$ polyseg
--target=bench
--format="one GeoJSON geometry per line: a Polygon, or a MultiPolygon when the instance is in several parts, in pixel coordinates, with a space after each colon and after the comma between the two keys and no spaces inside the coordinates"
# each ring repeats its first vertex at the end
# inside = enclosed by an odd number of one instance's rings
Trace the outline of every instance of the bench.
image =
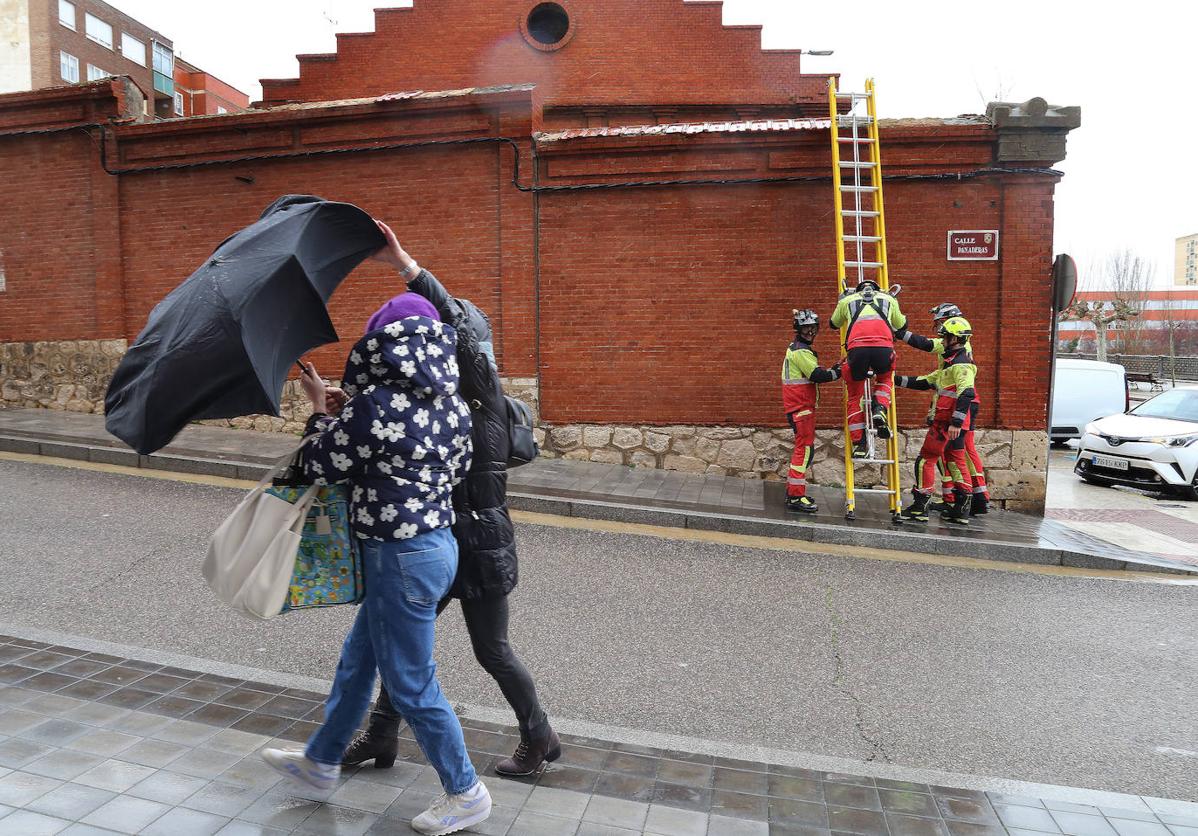
{"type": "Polygon", "coordinates": [[[1151,391],[1163,391],[1164,387],[1163,382],[1150,372],[1129,372],[1126,372],[1126,379],[1129,384],[1148,384],[1151,391]]]}

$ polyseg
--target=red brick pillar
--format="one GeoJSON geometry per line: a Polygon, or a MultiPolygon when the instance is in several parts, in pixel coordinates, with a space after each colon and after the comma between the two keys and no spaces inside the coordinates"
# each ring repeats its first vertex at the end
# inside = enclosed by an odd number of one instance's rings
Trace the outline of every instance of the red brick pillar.
{"type": "Polygon", "coordinates": [[[998,427],[1026,430],[1045,430],[1047,425],[1051,353],[1052,286],[1050,273],[1053,257],[1053,196],[1056,179],[1043,176],[1006,178],[1002,185],[1001,265],[999,307],[994,316],[999,323],[995,376],[996,422],[998,427]]]}
{"type": "MultiPolygon", "coordinates": [[[[120,213],[120,177],[107,173],[102,166],[100,155],[89,143],[88,147],[93,157],[90,168],[90,193],[91,197],[90,218],[94,254],[92,267],[94,274],[94,333],[96,339],[133,339],[135,335],[127,332],[126,323],[120,213]]],[[[110,160],[116,151],[111,145],[108,149],[110,160]]],[[[106,136],[98,136],[99,141],[108,141],[106,136]]],[[[163,241],[162,246],[170,246],[170,241],[163,241]]]]}
{"type": "MultiPolygon", "coordinates": [[[[531,192],[521,191],[513,184],[516,156],[510,143],[497,144],[499,163],[497,167],[499,203],[500,306],[499,329],[496,346],[504,377],[535,377],[537,373],[537,302],[534,221],[534,197],[531,192]]],[[[519,181],[524,185],[531,185],[533,178],[533,162],[531,150],[531,116],[526,108],[519,112],[505,112],[500,115],[500,136],[517,138],[520,156],[519,181]]]]}

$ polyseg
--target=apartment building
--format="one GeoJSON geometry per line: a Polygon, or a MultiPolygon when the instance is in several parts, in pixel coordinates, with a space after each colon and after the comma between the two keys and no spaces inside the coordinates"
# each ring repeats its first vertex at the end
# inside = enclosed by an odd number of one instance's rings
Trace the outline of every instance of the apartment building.
{"type": "MultiPolygon", "coordinates": [[[[146,96],[146,114],[158,118],[172,118],[187,110],[187,94],[180,103],[176,88],[176,61],[172,40],[101,0],[0,0],[0,93],[26,91],[92,81],[114,75],[130,76],[146,96]]],[[[235,103],[249,98],[221,82],[216,97],[223,102],[217,106],[233,112],[235,103]]],[[[191,67],[184,77],[208,75],[191,67]]]]}

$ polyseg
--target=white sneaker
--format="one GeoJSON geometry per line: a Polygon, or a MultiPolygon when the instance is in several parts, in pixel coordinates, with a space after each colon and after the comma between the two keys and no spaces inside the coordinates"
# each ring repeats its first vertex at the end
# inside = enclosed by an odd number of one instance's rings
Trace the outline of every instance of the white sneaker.
{"type": "Polygon", "coordinates": [[[484,784],[480,780],[466,792],[454,795],[442,794],[436,798],[428,809],[414,818],[411,823],[413,829],[427,836],[443,836],[454,833],[486,820],[490,815],[492,803],[490,795],[484,784]]]}
{"type": "Polygon", "coordinates": [[[320,764],[308,759],[303,752],[268,748],[261,751],[261,756],[268,765],[284,776],[309,787],[323,791],[333,789],[340,774],[340,766],[320,764]]]}

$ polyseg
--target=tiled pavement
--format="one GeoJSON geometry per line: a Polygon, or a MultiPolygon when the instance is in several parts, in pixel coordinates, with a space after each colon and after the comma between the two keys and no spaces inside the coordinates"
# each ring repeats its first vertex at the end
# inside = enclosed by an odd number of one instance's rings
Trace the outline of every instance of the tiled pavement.
{"type": "MultiPolygon", "coordinates": [[[[262,764],[256,752],[266,745],[294,745],[307,737],[321,711],[321,694],[7,636],[0,639],[0,835],[136,833],[170,836],[285,834],[411,833],[408,823],[441,789],[409,736],[402,741],[401,758],[391,770],[359,769],[345,773],[335,790],[318,801],[290,788],[262,764]]],[[[513,728],[466,720],[464,726],[472,759],[483,774],[495,802],[493,816],[473,832],[503,836],[624,836],[643,833],[664,836],[764,836],[770,834],[889,836],[1027,836],[1046,833],[1074,836],[1198,836],[1198,804],[1056,788],[1041,798],[827,772],[563,735],[563,759],[528,781],[495,776],[492,763],[512,750],[517,739],[513,728]]]]}
{"type": "MultiPolygon", "coordinates": [[[[819,514],[810,516],[784,510],[784,485],[715,475],[694,474],[556,459],[540,459],[509,474],[509,500],[514,509],[669,526],[802,539],[851,546],[865,546],[1052,565],[1198,572],[1198,557],[1183,554],[1151,555],[1097,538],[1057,520],[1004,511],[973,519],[967,528],[940,523],[935,513],[930,523],[894,526],[882,496],[860,495],[855,522],[843,519],[844,490],[814,485],[810,492],[822,508],[819,514]]],[[[295,447],[296,439],[290,436],[197,425],[188,426],[160,454],[140,457],[104,431],[103,416],[35,409],[0,409],[0,450],[86,460],[103,463],[257,480],[265,467],[295,447]]]]}

